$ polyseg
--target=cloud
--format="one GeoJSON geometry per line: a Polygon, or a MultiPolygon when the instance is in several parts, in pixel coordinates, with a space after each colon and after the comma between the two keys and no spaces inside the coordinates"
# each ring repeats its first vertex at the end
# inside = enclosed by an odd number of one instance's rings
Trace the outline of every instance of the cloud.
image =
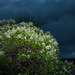
{"type": "Polygon", "coordinates": [[[74,53],[75,55],[75,44],[70,44],[66,45],[62,45],[58,47],[62,49],[58,51],[60,51],[60,55],[58,55],[62,58],[74,58],[75,57],[74,53]]]}

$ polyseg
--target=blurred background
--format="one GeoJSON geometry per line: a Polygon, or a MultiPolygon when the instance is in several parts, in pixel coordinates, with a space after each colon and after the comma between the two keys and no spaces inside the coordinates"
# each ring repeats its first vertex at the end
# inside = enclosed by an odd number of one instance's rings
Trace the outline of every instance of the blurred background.
{"type": "Polygon", "coordinates": [[[6,19],[7,20],[13,19],[17,22],[19,21],[18,19],[18,15],[19,17],[22,12],[24,16],[25,15],[30,14],[30,17],[35,16],[35,18],[39,18],[40,16],[40,19],[42,27],[40,25],[40,29],[42,29],[44,31],[49,31],[57,41],[59,45],[58,46],[60,50],[58,51],[60,51],[59,55],[62,59],[69,58],[75,58],[75,0],[0,0],[0,20],[6,19]],[[45,22],[46,22],[44,27],[43,25],[44,21],[45,22]],[[17,20],[16,18],[17,16],[17,20]]]}

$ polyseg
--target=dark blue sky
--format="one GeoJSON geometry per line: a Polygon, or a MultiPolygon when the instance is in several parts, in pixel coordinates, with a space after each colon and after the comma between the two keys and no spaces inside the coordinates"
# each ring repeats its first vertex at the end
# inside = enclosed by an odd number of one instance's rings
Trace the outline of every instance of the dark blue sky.
{"type": "Polygon", "coordinates": [[[75,58],[75,0],[0,0],[0,19],[6,18],[8,19],[12,18],[10,19],[14,19],[14,16],[18,14],[17,13],[21,12],[25,13],[23,12],[30,13],[32,17],[33,16],[39,17],[40,15],[42,20],[43,18],[46,22],[47,20],[47,25],[42,27],[41,29],[43,29],[45,31],[50,31],[51,33],[58,42],[59,43],[60,55],[61,58],[75,58]]]}

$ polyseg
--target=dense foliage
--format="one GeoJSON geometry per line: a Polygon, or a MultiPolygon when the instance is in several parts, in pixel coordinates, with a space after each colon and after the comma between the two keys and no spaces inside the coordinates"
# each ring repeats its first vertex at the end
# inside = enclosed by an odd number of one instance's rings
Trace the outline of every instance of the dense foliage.
{"type": "Polygon", "coordinates": [[[70,71],[75,67],[73,63],[74,62],[63,61],[65,62],[59,61],[60,57],[58,57],[59,50],[57,41],[54,39],[50,32],[45,32],[45,33],[37,27],[31,22],[26,23],[24,22],[18,23],[20,24],[15,24],[15,21],[13,20],[5,21],[7,20],[3,21],[0,22],[0,24],[1,24],[4,26],[0,27],[0,64],[1,70],[4,74],[9,75],[70,75],[70,71]],[[2,24],[5,22],[7,22],[4,25],[2,24]],[[11,26],[10,23],[10,22],[12,22],[11,26]]]}
{"type": "Polygon", "coordinates": [[[46,21],[44,19],[42,22],[40,15],[38,18],[34,16],[30,16],[30,13],[28,13],[24,12],[26,13],[21,13],[17,14],[16,18],[15,16],[16,20],[15,18],[16,23],[25,22],[33,22],[33,24],[37,27],[41,27],[46,25],[46,21]]]}

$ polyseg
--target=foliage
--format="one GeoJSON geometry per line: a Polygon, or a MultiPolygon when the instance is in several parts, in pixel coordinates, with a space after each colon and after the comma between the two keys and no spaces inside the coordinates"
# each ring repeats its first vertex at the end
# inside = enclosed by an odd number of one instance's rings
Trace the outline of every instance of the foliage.
{"type": "Polygon", "coordinates": [[[46,22],[46,21],[43,20],[42,22],[41,17],[36,18],[35,16],[30,16],[30,14],[25,12],[26,13],[23,13],[17,14],[15,21],[18,23],[23,22],[33,22],[33,23],[36,27],[40,27],[45,26],[46,22]]]}
{"type": "Polygon", "coordinates": [[[15,24],[15,21],[10,19],[11,20],[6,20],[2,19],[4,20],[0,21],[0,26],[6,25],[10,25],[15,24]]]}
{"type": "Polygon", "coordinates": [[[0,33],[0,48],[1,46],[0,50],[2,53],[0,55],[0,63],[3,63],[0,65],[1,67],[3,72],[7,74],[8,75],[12,74],[13,75],[70,75],[70,71],[74,68],[75,68],[74,64],[72,63],[74,62],[63,61],[65,62],[59,61],[60,57],[58,57],[59,50],[57,41],[54,39],[50,32],[47,32],[45,33],[37,27],[32,24],[34,23],[30,22],[26,23],[24,22],[22,22],[16,25],[17,24],[15,24],[11,26],[5,25],[5,26],[0,28],[1,32],[0,33]]]}

